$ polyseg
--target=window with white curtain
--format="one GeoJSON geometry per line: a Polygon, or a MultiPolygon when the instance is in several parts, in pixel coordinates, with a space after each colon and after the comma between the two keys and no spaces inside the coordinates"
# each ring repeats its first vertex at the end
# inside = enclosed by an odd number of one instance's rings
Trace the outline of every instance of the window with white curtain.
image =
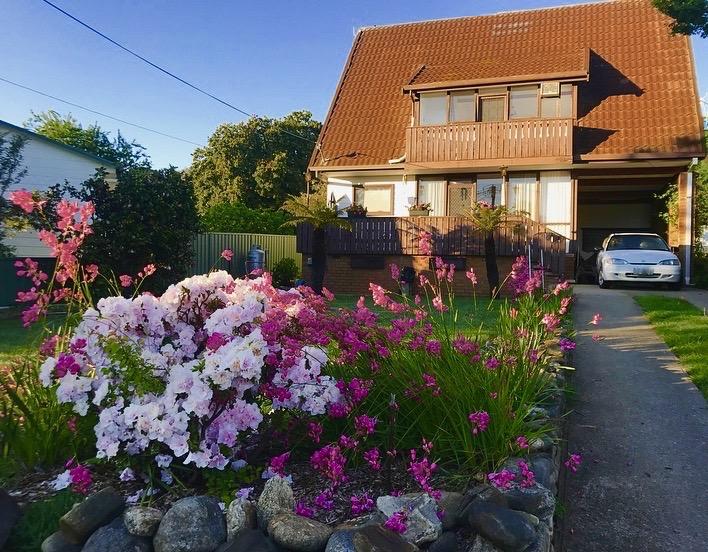
{"type": "Polygon", "coordinates": [[[438,178],[421,178],[418,182],[418,204],[429,203],[431,207],[431,216],[445,216],[445,193],[446,181],[438,178]]]}
{"type": "Polygon", "coordinates": [[[569,171],[545,171],[540,173],[540,193],[539,220],[551,230],[571,239],[572,206],[572,182],[569,171]]]}
{"type": "Polygon", "coordinates": [[[366,184],[363,188],[363,200],[362,204],[366,208],[369,215],[393,215],[393,202],[394,186],[390,184],[366,184]]]}
{"type": "Polygon", "coordinates": [[[506,204],[510,211],[520,213],[530,217],[535,215],[536,180],[536,173],[511,173],[508,177],[506,204]]]}

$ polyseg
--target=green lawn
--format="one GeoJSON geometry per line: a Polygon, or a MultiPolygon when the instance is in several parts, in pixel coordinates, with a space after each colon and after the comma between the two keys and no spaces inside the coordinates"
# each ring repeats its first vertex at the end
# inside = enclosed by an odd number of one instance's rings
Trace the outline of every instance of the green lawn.
{"type": "Polygon", "coordinates": [[[20,356],[24,356],[35,350],[41,337],[42,331],[41,327],[37,325],[28,329],[23,327],[19,317],[9,317],[0,319],[0,366],[8,364],[14,358],[20,356]]]}
{"type": "MultiPolygon", "coordinates": [[[[455,306],[458,312],[458,326],[464,326],[469,329],[465,333],[473,335],[479,330],[482,335],[489,335],[493,330],[498,318],[500,308],[505,303],[505,299],[492,300],[486,297],[477,297],[476,301],[470,297],[455,298],[455,306]]],[[[333,308],[354,308],[360,296],[355,295],[339,294],[332,303],[333,308]]],[[[370,297],[366,297],[367,306],[380,315],[382,321],[390,320],[397,316],[374,305],[370,297]]]]}
{"type": "Polygon", "coordinates": [[[708,400],[708,317],[700,310],[685,300],[661,296],[646,296],[636,296],[635,299],[642,308],[657,332],[676,355],[691,378],[708,400]]]}

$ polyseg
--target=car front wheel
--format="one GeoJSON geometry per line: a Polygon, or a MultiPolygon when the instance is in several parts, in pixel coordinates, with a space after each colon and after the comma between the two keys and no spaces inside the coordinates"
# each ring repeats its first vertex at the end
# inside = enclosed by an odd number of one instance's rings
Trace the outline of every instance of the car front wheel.
{"type": "Polygon", "coordinates": [[[600,288],[604,289],[608,289],[612,286],[610,286],[610,282],[606,281],[603,275],[601,270],[598,274],[598,284],[600,288]]]}

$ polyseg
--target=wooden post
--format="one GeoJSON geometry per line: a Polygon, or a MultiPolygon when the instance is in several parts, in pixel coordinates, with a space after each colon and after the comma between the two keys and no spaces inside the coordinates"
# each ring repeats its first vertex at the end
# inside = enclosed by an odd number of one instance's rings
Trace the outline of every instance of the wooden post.
{"type": "Polygon", "coordinates": [[[683,267],[685,284],[690,284],[691,280],[692,272],[693,232],[694,209],[693,192],[693,173],[690,171],[683,171],[678,176],[678,235],[679,257],[683,267]]]}

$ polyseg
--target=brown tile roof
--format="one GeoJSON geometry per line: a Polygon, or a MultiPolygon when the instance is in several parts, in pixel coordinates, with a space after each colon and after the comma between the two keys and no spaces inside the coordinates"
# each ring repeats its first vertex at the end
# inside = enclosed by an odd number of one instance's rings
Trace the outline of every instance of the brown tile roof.
{"type": "Polygon", "coordinates": [[[579,86],[579,117],[575,145],[575,154],[630,155],[639,153],[700,155],[701,123],[688,38],[669,34],[667,18],[651,7],[649,0],[616,0],[607,2],[367,28],[357,36],[320,137],[320,148],[313,154],[312,167],[386,165],[389,159],[401,157],[405,149],[405,129],[411,118],[410,99],[401,92],[406,84],[452,80],[465,80],[578,70],[581,57],[589,51],[590,81],[579,86]]]}

